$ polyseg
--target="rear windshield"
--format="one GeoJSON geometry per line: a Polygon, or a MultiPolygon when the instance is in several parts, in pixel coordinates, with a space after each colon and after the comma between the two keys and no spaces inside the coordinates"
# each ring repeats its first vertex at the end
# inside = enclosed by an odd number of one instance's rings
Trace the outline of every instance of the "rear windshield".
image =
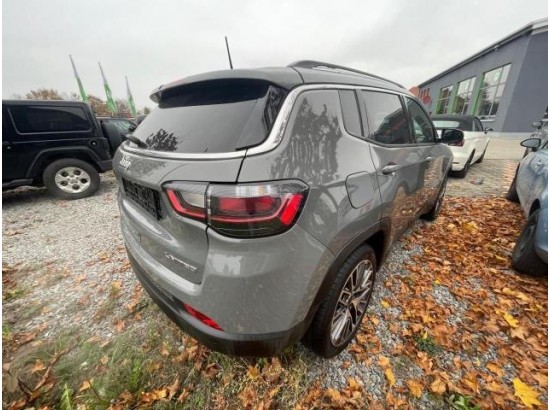
{"type": "Polygon", "coordinates": [[[264,81],[240,80],[217,80],[185,86],[164,92],[158,108],[150,113],[134,132],[134,136],[145,142],[150,150],[186,153],[214,153],[231,152],[260,144],[265,140],[271,129],[283,101],[286,95],[286,91],[264,81]]]}

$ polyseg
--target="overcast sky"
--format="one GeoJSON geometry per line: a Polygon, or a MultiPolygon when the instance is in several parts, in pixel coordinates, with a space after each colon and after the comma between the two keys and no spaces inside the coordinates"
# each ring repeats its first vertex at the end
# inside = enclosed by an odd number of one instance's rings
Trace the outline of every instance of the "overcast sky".
{"type": "Polygon", "coordinates": [[[150,91],[160,85],[196,73],[229,68],[223,36],[228,35],[234,67],[283,66],[298,59],[313,59],[349,66],[383,76],[402,83],[408,88],[425,80],[534,20],[548,16],[547,0],[491,0],[445,1],[439,0],[363,1],[204,1],[147,1],[3,0],[2,5],[3,37],[2,94],[5,99],[41,87],[57,89],[61,92],[78,91],[68,57],[72,53],[86,92],[105,98],[97,61],[101,62],[115,98],[126,98],[124,75],[128,76],[137,107],[155,106],[149,99],[150,91]]]}

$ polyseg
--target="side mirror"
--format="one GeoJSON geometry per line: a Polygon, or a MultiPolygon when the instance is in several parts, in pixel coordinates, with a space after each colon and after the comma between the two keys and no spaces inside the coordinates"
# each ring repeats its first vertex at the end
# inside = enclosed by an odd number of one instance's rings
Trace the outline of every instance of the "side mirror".
{"type": "Polygon", "coordinates": [[[541,139],[537,138],[528,138],[520,143],[521,146],[535,150],[539,148],[541,144],[541,139]]]}
{"type": "Polygon", "coordinates": [[[542,126],[542,122],[540,121],[536,121],[532,123],[532,126],[535,128],[540,129],[542,126]]]}
{"type": "Polygon", "coordinates": [[[493,128],[489,127],[486,127],[484,131],[485,131],[485,133],[494,131],[493,128]]]}
{"type": "Polygon", "coordinates": [[[131,133],[137,128],[137,125],[130,125],[129,129],[128,127],[128,132],[131,133]]]}
{"type": "Polygon", "coordinates": [[[456,129],[442,129],[441,132],[441,142],[449,145],[462,146],[463,144],[464,138],[464,134],[462,130],[456,129]]]}

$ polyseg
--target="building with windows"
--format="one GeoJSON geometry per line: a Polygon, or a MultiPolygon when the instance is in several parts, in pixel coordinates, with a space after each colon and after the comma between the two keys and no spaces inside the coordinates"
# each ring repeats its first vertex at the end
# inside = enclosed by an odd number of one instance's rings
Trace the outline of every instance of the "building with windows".
{"type": "Polygon", "coordinates": [[[484,125],[493,129],[496,135],[517,134],[532,131],[531,124],[547,115],[548,95],[548,19],[540,19],[525,26],[439,74],[420,84],[415,90],[427,110],[432,114],[472,114],[478,116],[484,125]]]}

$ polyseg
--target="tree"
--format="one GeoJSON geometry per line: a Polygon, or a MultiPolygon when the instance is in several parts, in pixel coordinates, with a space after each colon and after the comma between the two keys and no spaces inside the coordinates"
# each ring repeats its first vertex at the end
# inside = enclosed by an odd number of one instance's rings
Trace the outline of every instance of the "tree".
{"type": "Polygon", "coordinates": [[[106,103],[103,100],[96,96],[90,94],[89,96],[88,94],[88,101],[92,109],[92,110],[96,116],[110,116],[111,114],[107,107],[106,103]]]}
{"type": "Polygon", "coordinates": [[[25,95],[25,99],[36,100],[62,100],[64,99],[58,91],[53,89],[40,88],[37,90],[32,90],[25,95]]]}
{"type": "Polygon", "coordinates": [[[68,94],[64,92],[63,94],[62,92],[62,96],[64,100],[75,101],[82,101],[80,94],[77,93],[73,91],[68,94]]]}
{"type": "Polygon", "coordinates": [[[132,117],[129,106],[126,100],[122,99],[116,99],[115,102],[117,110],[116,114],[115,115],[119,117],[123,117],[128,118],[132,117]]]}

